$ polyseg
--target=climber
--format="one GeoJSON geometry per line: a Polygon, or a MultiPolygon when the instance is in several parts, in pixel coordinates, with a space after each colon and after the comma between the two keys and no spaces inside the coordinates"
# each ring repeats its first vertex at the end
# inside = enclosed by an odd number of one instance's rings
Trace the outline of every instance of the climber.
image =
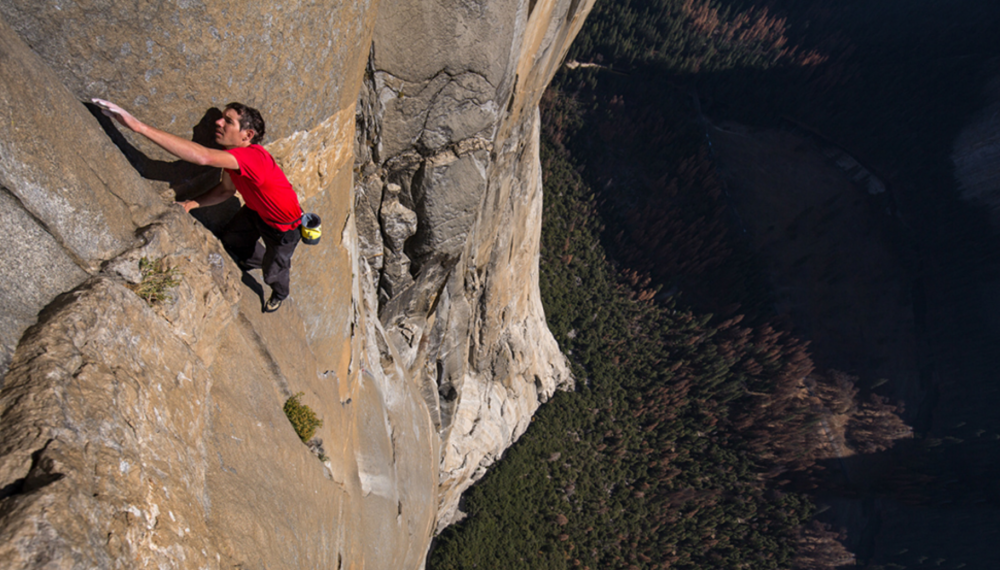
{"type": "Polygon", "coordinates": [[[93,99],[94,103],[102,108],[103,113],[185,161],[224,169],[221,182],[210,190],[194,199],[177,202],[185,211],[221,203],[239,192],[245,203],[223,231],[221,240],[242,270],[262,267],[264,281],[273,291],[263,307],[264,312],[275,312],[289,293],[291,259],[300,239],[299,228],[303,214],[297,196],[287,178],[270,154],[259,144],[265,133],[264,121],[257,110],[239,103],[229,103],[216,124],[215,140],[226,150],[213,149],[146,125],[118,106],[107,101],[93,99]],[[262,239],[265,245],[261,246],[257,239],[262,239]]]}

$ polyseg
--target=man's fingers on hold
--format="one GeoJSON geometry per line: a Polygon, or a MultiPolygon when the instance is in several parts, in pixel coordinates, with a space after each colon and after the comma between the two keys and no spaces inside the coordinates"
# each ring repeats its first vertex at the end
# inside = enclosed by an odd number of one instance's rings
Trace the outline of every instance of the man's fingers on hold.
{"type": "Polygon", "coordinates": [[[126,114],[124,110],[118,106],[108,101],[96,98],[91,101],[100,107],[103,113],[109,117],[117,115],[120,116],[126,114]]]}

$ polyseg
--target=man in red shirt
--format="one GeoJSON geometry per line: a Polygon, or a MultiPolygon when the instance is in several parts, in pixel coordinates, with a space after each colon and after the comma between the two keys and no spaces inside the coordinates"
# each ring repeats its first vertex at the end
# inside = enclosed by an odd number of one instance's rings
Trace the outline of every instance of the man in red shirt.
{"type": "Polygon", "coordinates": [[[131,130],[146,137],[175,156],[192,163],[224,168],[221,183],[196,199],[178,202],[186,211],[223,202],[239,192],[245,203],[223,232],[222,241],[242,269],[263,268],[264,282],[272,288],[272,294],[264,306],[264,312],[275,312],[289,293],[291,258],[299,241],[302,212],[297,196],[287,178],[268,152],[259,144],[265,133],[264,121],[257,110],[238,103],[230,103],[216,124],[216,140],[225,150],[212,149],[144,124],[113,103],[97,99],[93,102],[103,108],[105,114],[112,117],[131,130]],[[264,247],[259,244],[258,239],[263,239],[264,247]]]}

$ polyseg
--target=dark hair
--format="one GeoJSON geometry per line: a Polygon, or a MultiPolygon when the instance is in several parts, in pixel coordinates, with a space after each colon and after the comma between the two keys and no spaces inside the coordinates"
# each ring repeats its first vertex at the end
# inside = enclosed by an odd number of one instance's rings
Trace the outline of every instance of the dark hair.
{"type": "Polygon", "coordinates": [[[264,139],[265,131],[265,123],[259,111],[253,108],[237,102],[227,104],[226,109],[234,109],[239,115],[240,130],[250,129],[254,131],[255,135],[251,141],[251,144],[257,144],[264,139]]]}

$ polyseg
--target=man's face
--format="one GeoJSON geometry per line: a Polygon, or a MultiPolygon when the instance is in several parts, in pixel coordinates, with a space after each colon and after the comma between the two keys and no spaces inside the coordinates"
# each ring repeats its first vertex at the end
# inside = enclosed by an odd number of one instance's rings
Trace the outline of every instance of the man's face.
{"type": "Polygon", "coordinates": [[[250,129],[241,130],[239,121],[240,115],[235,109],[226,109],[223,114],[222,118],[216,121],[215,141],[226,148],[231,148],[248,146],[254,135],[254,131],[250,129]]]}

